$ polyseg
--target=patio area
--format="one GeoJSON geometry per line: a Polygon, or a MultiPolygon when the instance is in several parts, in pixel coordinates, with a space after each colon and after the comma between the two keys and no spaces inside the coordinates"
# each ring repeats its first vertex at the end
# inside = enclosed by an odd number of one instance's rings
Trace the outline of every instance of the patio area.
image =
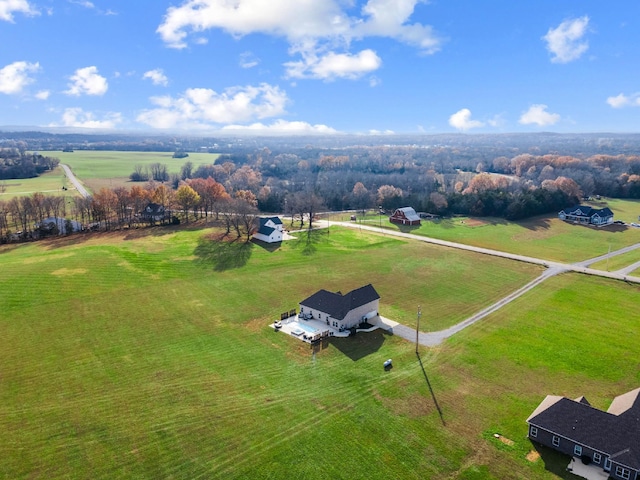
{"type": "MultiPolygon", "coordinates": [[[[304,319],[298,315],[297,315],[272,323],[271,327],[276,329],[309,343],[328,337],[347,337],[351,334],[349,330],[340,331],[320,321],[312,319],[304,319]]],[[[365,330],[358,329],[357,332],[368,332],[381,328],[389,331],[396,322],[376,316],[369,321],[372,327],[365,330]]]]}
{"type": "Polygon", "coordinates": [[[586,465],[582,462],[580,458],[572,457],[571,461],[567,467],[567,471],[568,471],[577,476],[584,478],[588,480],[607,480],[609,476],[599,465],[589,464],[591,465],[586,465]]]}

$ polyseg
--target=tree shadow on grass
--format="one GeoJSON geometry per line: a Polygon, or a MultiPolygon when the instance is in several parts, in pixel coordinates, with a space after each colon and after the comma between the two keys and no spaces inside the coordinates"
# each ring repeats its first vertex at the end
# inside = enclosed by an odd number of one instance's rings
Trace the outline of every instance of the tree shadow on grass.
{"type": "Polygon", "coordinates": [[[194,249],[194,254],[197,258],[195,261],[205,266],[212,265],[215,271],[224,271],[245,266],[251,255],[253,244],[238,238],[230,241],[225,241],[224,237],[220,238],[209,236],[201,238],[198,242],[198,246],[194,249]]]}
{"type": "Polygon", "coordinates": [[[340,337],[330,337],[329,342],[332,345],[353,361],[357,361],[369,355],[378,351],[382,346],[385,340],[385,336],[391,335],[384,330],[378,329],[371,332],[359,332],[352,336],[344,338],[340,337]]]}
{"type": "Polygon", "coordinates": [[[327,240],[327,236],[329,232],[326,228],[321,230],[308,230],[305,232],[300,232],[297,236],[297,240],[292,241],[292,246],[297,249],[300,249],[303,255],[307,256],[311,256],[317,251],[318,245],[327,240]]]}
{"type": "Polygon", "coordinates": [[[532,449],[538,452],[544,464],[546,470],[565,480],[577,480],[583,478],[578,476],[577,476],[567,470],[571,457],[567,455],[563,454],[543,445],[533,442],[532,443],[532,449]]]}

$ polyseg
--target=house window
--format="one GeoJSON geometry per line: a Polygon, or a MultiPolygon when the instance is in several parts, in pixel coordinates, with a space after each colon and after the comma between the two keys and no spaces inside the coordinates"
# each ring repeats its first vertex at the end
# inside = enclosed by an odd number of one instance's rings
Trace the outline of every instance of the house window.
{"type": "Polygon", "coordinates": [[[537,433],[538,433],[537,427],[533,426],[530,426],[530,437],[537,437],[537,433]]]}
{"type": "Polygon", "coordinates": [[[597,464],[600,464],[601,460],[601,454],[597,453],[594,453],[593,458],[593,462],[597,464]]]}
{"type": "Polygon", "coordinates": [[[582,447],[579,445],[575,445],[574,448],[574,455],[579,456],[583,455],[582,454],[582,447]]]}
{"type": "Polygon", "coordinates": [[[554,435],[552,439],[552,444],[554,447],[558,447],[560,443],[560,439],[559,437],[554,435]]]}
{"type": "Polygon", "coordinates": [[[609,457],[606,457],[604,463],[603,469],[606,471],[609,471],[611,467],[611,461],[609,457]]]}
{"type": "Polygon", "coordinates": [[[616,475],[626,480],[628,480],[630,477],[630,471],[620,466],[617,466],[616,469],[616,475]]]}

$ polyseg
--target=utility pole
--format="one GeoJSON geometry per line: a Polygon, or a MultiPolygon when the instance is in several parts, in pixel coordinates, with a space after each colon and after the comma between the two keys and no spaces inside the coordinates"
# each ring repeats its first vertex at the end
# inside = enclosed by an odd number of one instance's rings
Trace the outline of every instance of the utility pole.
{"type": "Polygon", "coordinates": [[[419,343],[419,330],[421,314],[421,308],[422,307],[418,306],[417,318],[416,333],[416,353],[418,353],[419,343]]]}

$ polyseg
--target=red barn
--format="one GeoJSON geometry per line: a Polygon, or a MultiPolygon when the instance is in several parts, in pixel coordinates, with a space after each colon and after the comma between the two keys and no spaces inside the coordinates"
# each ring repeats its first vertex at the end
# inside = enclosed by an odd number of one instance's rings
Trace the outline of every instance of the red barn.
{"type": "Polygon", "coordinates": [[[403,225],[420,225],[421,223],[420,218],[412,207],[403,207],[395,210],[393,214],[389,218],[390,222],[403,225]]]}

